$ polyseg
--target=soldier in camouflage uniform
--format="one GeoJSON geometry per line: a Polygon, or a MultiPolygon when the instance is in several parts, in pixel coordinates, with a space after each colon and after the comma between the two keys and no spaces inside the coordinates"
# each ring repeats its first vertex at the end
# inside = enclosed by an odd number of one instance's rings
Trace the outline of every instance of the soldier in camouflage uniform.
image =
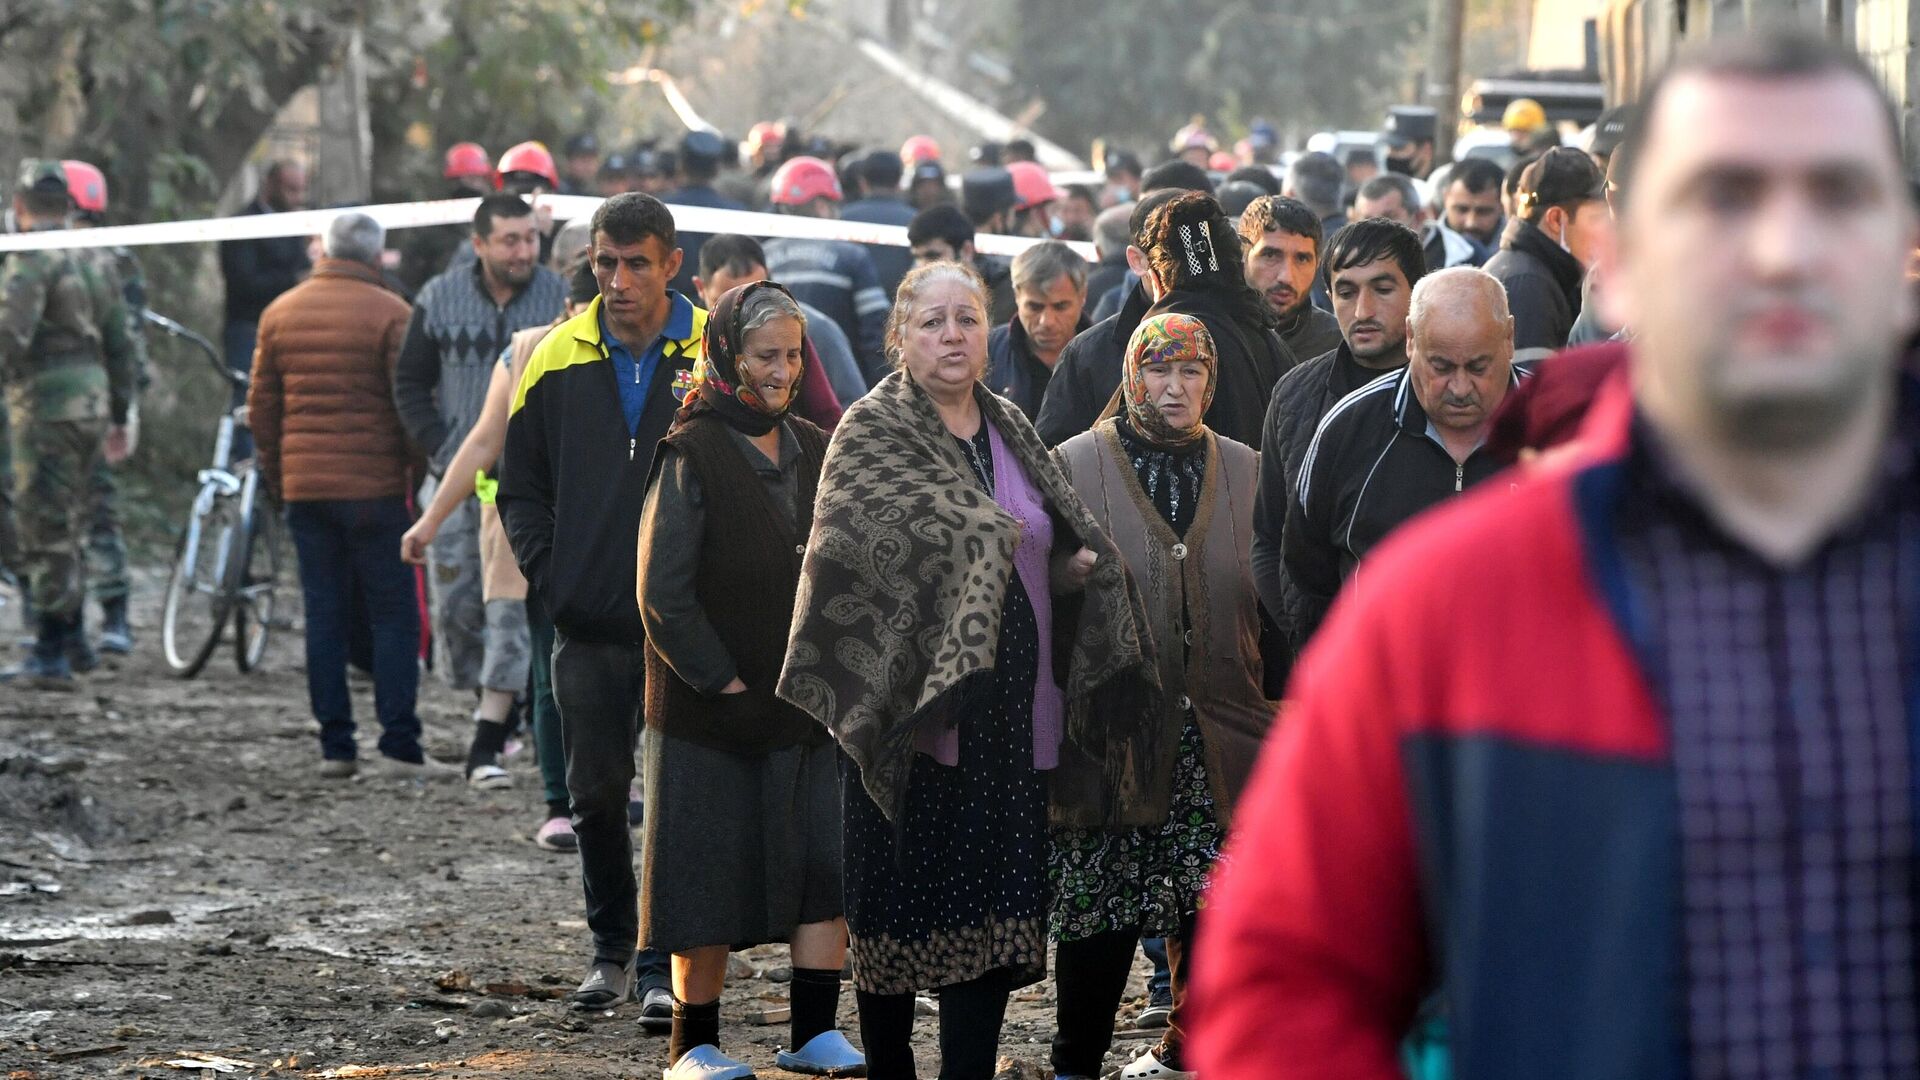
{"type": "MultiPolygon", "coordinates": [[[[117,485],[113,469],[103,457],[95,465],[89,481],[90,506],[86,558],[88,590],[100,607],[102,616],[99,645],[100,651],[124,656],[131,652],[133,640],[127,614],[130,587],[127,551],[117,510],[117,485]]],[[[75,253],[89,259],[102,274],[113,275],[120,283],[134,355],[136,394],[143,394],[151,378],[143,326],[145,303],[144,276],[139,262],[126,247],[79,248],[75,253]]],[[[87,162],[68,160],[61,162],[73,207],[71,223],[74,228],[89,228],[104,224],[109,192],[103,173],[87,162]]],[[[130,416],[137,416],[137,396],[130,416]]],[[[137,423],[130,423],[130,430],[137,432],[137,423]]]]}
{"type": "MultiPolygon", "coordinates": [[[[88,505],[87,480],[101,455],[116,463],[127,454],[126,423],[134,392],[134,356],[119,282],[89,261],[65,250],[12,253],[0,275],[0,386],[4,386],[11,438],[21,575],[37,618],[36,642],[27,661],[0,673],[0,682],[17,681],[60,690],[74,687],[69,649],[87,666],[92,656],[81,629],[84,571],[83,545],[88,505]]],[[[12,206],[22,232],[65,229],[70,202],[64,172],[57,160],[24,160],[12,206]]]]}

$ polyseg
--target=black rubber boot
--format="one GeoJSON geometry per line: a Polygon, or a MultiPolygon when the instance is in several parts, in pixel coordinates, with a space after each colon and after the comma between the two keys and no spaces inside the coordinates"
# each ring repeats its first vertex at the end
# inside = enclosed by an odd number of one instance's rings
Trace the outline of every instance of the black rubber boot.
{"type": "Polygon", "coordinates": [[[38,632],[29,656],[19,665],[0,671],[0,683],[12,683],[40,689],[70,691],[78,688],[65,651],[69,630],[66,620],[43,616],[38,621],[38,632]]]}
{"type": "Polygon", "coordinates": [[[131,653],[134,641],[128,619],[128,599],[124,596],[101,601],[102,622],[99,646],[101,652],[123,656],[131,653]]]}

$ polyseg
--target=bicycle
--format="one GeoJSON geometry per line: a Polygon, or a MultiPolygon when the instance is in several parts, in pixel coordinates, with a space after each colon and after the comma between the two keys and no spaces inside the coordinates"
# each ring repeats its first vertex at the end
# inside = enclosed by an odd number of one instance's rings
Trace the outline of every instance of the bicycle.
{"type": "MultiPolygon", "coordinates": [[[[280,625],[276,620],[283,547],[280,522],[260,490],[260,478],[251,459],[232,461],[233,434],[245,423],[243,406],[224,411],[217,426],[211,465],[197,473],[198,488],[172,565],[163,608],[162,641],[166,662],[180,677],[191,678],[200,672],[218,646],[230,621],[233,627],[236,665],[242,673],[254,671],[264,656],[271,631],[280,625]]],[[[244,391],[248,376],[229,370],[207,338],[162,315],[147,310],[145,320],[171,337],[196,346],[231,387],[244,391]]]]}

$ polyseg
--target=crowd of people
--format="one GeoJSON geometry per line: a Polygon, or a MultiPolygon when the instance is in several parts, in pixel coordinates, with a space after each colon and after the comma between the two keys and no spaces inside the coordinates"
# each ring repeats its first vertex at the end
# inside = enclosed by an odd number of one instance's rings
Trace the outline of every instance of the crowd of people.
{"type": "MultiPolygon", "coordinates": [[[[299,242],[239,241],[227,248],[229,359],[246,366],[255,461],[295,538],[322,777],[360,769],[346,673],[356,637],[369,641],[382,769],[429,773],[416,709],[422,618],[408,564],[424,564],[435,675],[475,700],[466,782],[507,788],[516,733],[532,736],[546,804],[536,843],[578,855],[591,952],[575,1008],[637,1006],[640,1026],[669,1036],[667,1080],[742,1080],[718,1014],[731,949],[784,941],[793,953],[791,1026],[779,1066],[811,1075],[913,1077],[916,995],[936,994],[942,1078],[991,1078],[1009,996],[1054,970],[1058,1080],[1102,1076],[1137,949],[1155,961],[1144,1025],[1164,1029],[1121,1078],[1390,1077],[1444,1057],[1458,1076],[1904,1076],[1920,1061],[1912,753],[1920,677],[1920,402],[1904,363],[1918,314],[1903,272],[1919,238],[1894,116],[1859,57],[1809,38],[1736,37],[1687,55],[1585,149],[1544,145],[1536,117],[1510,112],[1518,160],[1435,166],[1431,111],[1389,115],[1387,172],[1309,152],[1277,170],[1271,129],[1226,159],[1196,123],[1155,167],[1110,151],[1103,190],[1062,190],[1014,144],[949,184],[932,140],[838,157],[772,124],[754,129],[746,171],[711,132],[628,157],[575,140],[564,180],[542,146],[448,151],[447,176],[482,197],[465,237],[417,229],[394,258],[372,217],[338,215],[310,266],[299,242]],[[904,224],[907,247],[681,232],[675,204],[904,224]],[[527,194],[597,183],[608,196],[588,220],[557,228],[527,194]],[[1010,263],[978,253],[979,233],[1033,238],[1010,263]],[[844,977],[852,978],[859,1049],[839,1025],[844,977]]],[[[80,617],[89,515],[109,497],[144,367],[128,312],[138,301],[111,252],[15,254],[0,285],[21,543],[38,639],[11,679],[57,686],[93,651],[80,617]]],[[[60,228],[89,207],[71,163],[31,161],[13,196],[21,228],[60,228]]],[[[304,174],[278,163],[251,212],[299,206],[304,174]]],[[[128,648],[123,581],[97,593],[128,648]]]]}

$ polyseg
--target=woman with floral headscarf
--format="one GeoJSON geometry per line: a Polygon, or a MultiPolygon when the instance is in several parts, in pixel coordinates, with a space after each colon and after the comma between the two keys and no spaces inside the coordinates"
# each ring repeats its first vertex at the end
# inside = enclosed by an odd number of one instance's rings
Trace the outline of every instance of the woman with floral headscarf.
{"type": "Polygon", "coordinates": [[[713,308],[691,386],[655,460],[637,546],[638,601],[646,631],[646,729],[641,742],[645,797],[640,922],[642,947],[673,953],[674,1007],[667,1080],[742,1080],[753,1070],[718,1050],[718,1006],[730,950],[776,941],[790,943],[793,967],[790,1048],[777,1057],[782,1069],[817,1075],[848,1075],[865,1061],[835,1026],[847,937],[842,885],[839,761],[828,732],[773,694],[784,656],[827,438],[814,424],[789,414],[804,378],[805,316],[784,286],[760,281],[728,291],[713,308]]]}
{"type": "Polygon", "coordinates": [[[1165,313],[1147,317],[1131,335],[1124,360],[1118,413],[1061,445],[1055,452],[1078,494],[1115,542],[1144,594],[1160,685],[1158,730],[1146,744],[1145,784],[1127,789],[1074,783],[1066,761],[1055,793],[1103,803],[1099,815],[1124,827],[1056,829],[1048,874],[1056,895],[1049,926],[1057,948],[1057,1026],[1052,1069],[1061,1077],[1099,1076],[1136,944],[1142,935],[1167,937],[1175,1003],[1165,1037],[1123,1070],[1121,1076],[1170,1080],[1193,1075],[1180,1067],[1191,936],[1208,874],[1219,853],[1232,809],[1276,710],[1262,691],[1261,622],[1249,564],[1257,453],[1208,429],[1204,419],[1217,385],[1217,351],[1207,325],[1191,314],[1165,313]]]}

